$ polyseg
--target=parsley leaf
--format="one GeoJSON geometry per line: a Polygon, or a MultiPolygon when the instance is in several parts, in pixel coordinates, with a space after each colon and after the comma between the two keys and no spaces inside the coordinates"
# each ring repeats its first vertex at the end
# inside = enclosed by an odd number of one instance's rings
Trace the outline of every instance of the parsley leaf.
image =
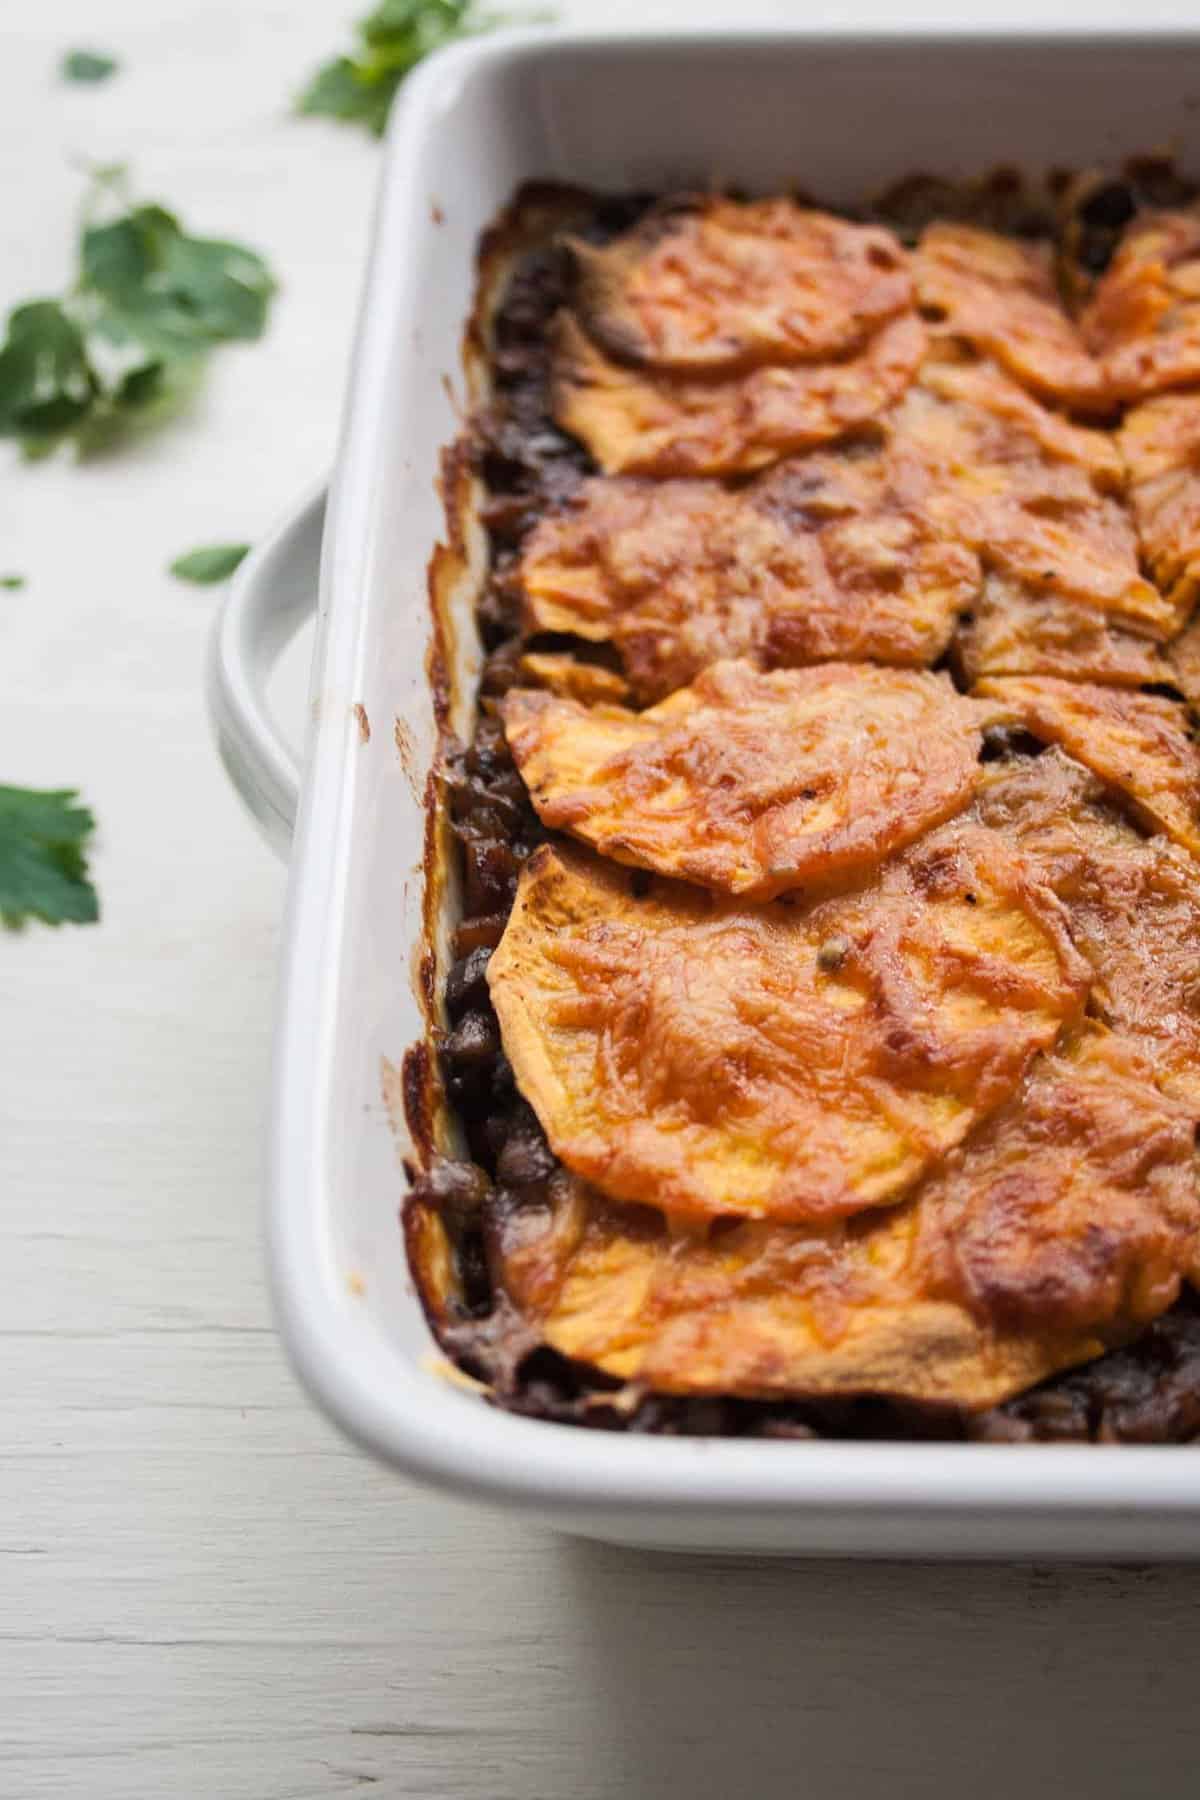
{"type": "Polygon", "coordinates": [[[119,67],[117,60],[108,54],[81,49],[74,49],[65,53],[60,61],[59,72],[63,80],[77,83],[92,84],[103,82],[115,73],[119,67]]]}
{"type": "Polygon", "coordinates": [[[0,919],[6,927],[15,928],[33,916],[48,924],[95,922],[100,915],[96,893],[88,878],[84,845],[95,824],[89,809],[73,803],[79,798],[75,790],[40,791],[0,785],[0,919]]]}
{"type": "Polygon", "coordinates": [[[229,340],[258,338],[264,329],[275,282],[261,256],[225,240],[193,238],[184,233],[176,217],[160,206],[141,206],[108,224],[84,229],[80,246],[81,286],[97,303],[94,319],[96,329],[117,342],[131,339],[168,357],[229,340]]]}
{"type": "Polygon", "coordinates": [[[259,338],[265,328],[276,282],[262,257],[238,243],[189,235],[176,216],[160,205],[129,205],[117,170],[99,171],[79,242],[79,267],[75,286],[64,298],[37,300],[17,308],[9,317],[7,338],[0,351],[0,436],[17,437],[28,455],[46,454],[70,436],[84,449],[95,448],[140,418],[151,422],[198,383],[206,354],[221,343],[259,338]],[[110,216],[95,218],[100,204],[110,216]]]}
{"type": "Polygon", "coordinates": [[[24,575],[16,574],[8,574],[0,576],[0,589],[13,591],[23,589],[27,583],[27,579],[24,575]]]}
{"type": "Polygon", "coordinates": [[[0,352],[0,436],[16,436],[33,443],[56,438],[80,425],[90,412],[99,392],[99,381],[89,363],[82,332],[60,302],[49,300],[29,302],[10,313],[7,340],[0,352]]]}
{"type": "Polygon", "coordinates": [[[476,0],[380,0],[374,11],[357,25],[359,41],[350,55],[339,56],[321,67],[297,100],[297,111],[304,115],[329,117],[364,125],[378,136],[383,134],[394,95],[407,74],[427,55],[446,44],[522,18],[528,20],[552,16],[545,13],[497,14],[481,9],[476,0]]]}
{"type": "Polygon", "coordinates": [[[237,568],[250,550],[249,544],[224,544],[197,548],[178,557],[169,565],[169,572],[178,579],[196,584],[213,584],[227,579],[237,568]]]}
{"type": "Polygon", "coordinates": [[[347,57],[339,57],[320,67],[297,102],[297,111],[308,116],[322,116],[364,125],[377,136],[383,136],[392,99],[402,77],[398,74],[392,79],[372,74],[365,64],[359,64],[347,57]]]}

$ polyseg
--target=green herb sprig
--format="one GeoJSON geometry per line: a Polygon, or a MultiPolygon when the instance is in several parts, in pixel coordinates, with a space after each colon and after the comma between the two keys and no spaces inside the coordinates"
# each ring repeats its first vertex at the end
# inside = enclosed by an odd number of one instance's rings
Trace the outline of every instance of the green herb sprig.
{"type": "Polygon", "coordinates": [[[91,810],[79,804],[76,790],[45,791],[0,785],[0,919],[7,928],[17,928],[33,917],[51,925],[94,923],[100,915],[96,892],[89,879],[84,845],[95,827],[91,810]]]}
{"type": "Polygon", "coordinates": [[[149,423],[170,410],[197,384],[208,352],[221,343],[259,338],[265,328],[276,282],[261,255],[235,242],[190,236],[175,215],[159,204],[131,204],[121,169],[97,170],[80,229],[77,280],[67,296],[29,301],[9,314],[6,340],[0,350],[0,437],[16,438],[30,457],[46,454],[70,438],[83,451],[98,448],[135,423],[149,423]]]}
{"type": "Polygon", "coordinates": [[[59,65],[60,77],[66,81],[81,84],[97,84],[105,81],[118,71],[119,65],[116,59],[107,53],[84,49],[72,49],[64,54],[59,65]]]}
{"type": "Polygon", "coordinates": [[[176,558],[169,566],[169,573],[179,580],[200,585],[214,584],[226,580],[238,567],[249,552],[249,544],[219,544],[196,548],[176,558]]]}
{"type": "Polygon", "coordinates": [[[362,124],[378,136],[383,134],[394,95],[406,76],[425,56],[447,44],[510,23],[549,19],[549,13],[500,14],[481,8],[475,0],[384,0],[356,27],[358,40],[351,54],[334,58],[318,70],[296,103],[300,113],[362,124]]]}

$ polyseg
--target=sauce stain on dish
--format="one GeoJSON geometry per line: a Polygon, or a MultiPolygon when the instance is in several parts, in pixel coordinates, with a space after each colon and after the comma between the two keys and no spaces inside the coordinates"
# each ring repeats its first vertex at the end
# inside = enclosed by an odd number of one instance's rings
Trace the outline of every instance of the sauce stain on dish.
{"type": "Polygon", "coordinates": [[[411,730],[404,720],[397,716],[394,722],[393,735],[404,776],[411,792],[415,797],[419,797],[421,791],[415,765],[416,755],[411,730]]]}

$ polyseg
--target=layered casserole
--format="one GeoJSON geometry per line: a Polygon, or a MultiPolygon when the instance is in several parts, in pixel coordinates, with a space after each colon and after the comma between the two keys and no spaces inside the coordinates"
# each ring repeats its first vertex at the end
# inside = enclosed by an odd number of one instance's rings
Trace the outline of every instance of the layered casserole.
{"type": "Polygon", "coordinates": [[[487,377],[447,481],[454,505],[480,501],[489,561],[477,617],[485,652],[473,741],[447,740],[437,798],[454,840],[462,904],[435,1034],[449,1124],[415,1176],[405,1212],[411,1263],[440,1345],[500,1405],[554,1420],[647,1431],[1180,1441],[1200,1433],[1200,1183],[1200,763],[1190,709],[1200,698],[1200,213],[1171,168],[1148,161],[1117,175],[905,184],[852,219],[800,195],[608,196],[527,188],[484,244],[470,356],[487,377]]]}

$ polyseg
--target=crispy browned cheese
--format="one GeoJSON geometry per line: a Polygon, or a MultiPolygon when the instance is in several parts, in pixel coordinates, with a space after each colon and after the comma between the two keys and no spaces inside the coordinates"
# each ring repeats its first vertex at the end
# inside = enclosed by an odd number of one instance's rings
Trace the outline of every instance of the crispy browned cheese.
{"type": "Polygon", "coordinates": [[[722,662],[702,673],[693,684],[640,715],[610,705],[591,708],[541,692],[511,689],[501,708],[510,749],[545,825],[569,831],[609,858],[747,898],[768,899],[795,888],[818,889],[845,885],[965,806],[977,780],[980,737],[975,705],[957,695],[945,677],[848,663],[762,674],[747,662],[722,662]]]}
{"type": "Polygon", "coordinates": [[[900,313],[885,323],[848,357],[834,361],[762,365],[718,379],[637,370],[610,359],[591,339],[572,315],[563,313],[556,324],[553,408],[558,423],[583,443],[604,472],[661,476],[722,475],[751,472],[791,453],[833,441],[869,423],[899,398],[914,376],[925,348],[925,330],[915,313],[900,313]]]}
{"type": "Polygon", "coordinates": [[[997,702],[997,718],[1016,720],[1041,740],[1058,745],[1125,796],[1137,815],[1152,828],[1163,830],[1193,853],[1200,854],[1200,758],[1182,706],[1161,696],[1049,678],[989,678],[979,683],[976,692],[997,702]]]}
{"type": "Polygon", "coordinates": [[[838,1224],[801,1226],[729,1220],[704,1228],[671,1227],[647,1209],[633,1212],[597,1200],[585,1212],[581,1239],[561,1272],[558,1290],[540,1324],[545,1341],[560,1353],[621,1379],[676,1394],[730,1394],[753,1398],[881,1395],[982,1410],[1061,1368],[1102,1353],[1104,1342],[1095,1332],[1014,1332],[983,1325],[962,1303],[932,1295],[916,1264],[914,1240],[919,1217],[912,1204],[838,1224]]]}
{"type": "Polygon", "coordinates": [[[745,203],[717,197],[698,197],[682,205],[652,213],[635,228],[602,249],[572,242],[580,273],[577,309],[591,337],[616,359],[684,373],[739,369],[758,364],[837,358],[856,350],[880,324],[912,304],[912,281],[906,254],[894,236],[883,228],[855,223],[778,198],[745,203]]]}
{"type": "MultiPolygon", "coordinates": [[[[966,472],[936,506],[983,559],[1012,583],[1020,582],[1034,599],[1085,602],[1102,618],[1154,637],[1166,637],[1179,623],[1170,605],[1139,572],[1137,539],[1123,506],[1090,490],[1079,470],[1034,468],[996,473],[993,493],[972,492],[973,483],[966,472]]],[[[993,472],[975,463],[976,475],[985,478],[993,472]]]]}
{"type": "Polygon", "coordinates": [[[1146,839],[1116,807],[1100,779],[1056,747],[1033,759],[1022,757],[986,765],[975,808],[986,824],[1005,835],[1065,906],[1073,940],[1093,970],[1089,1009],[1115,1029],[1135,1037],[1146,1055],[1153,1056],[1163,1087],[1200,1109],[1200,979],[1197,974],[1197,949],[1200,944],[1200,865],[1162,834],[1146,839]]]}
{"type": "Polygon", "coordinates": [[[1200,586],[1200,395],[1187,393],[1163,395],[1130,409],[1120,430],[1120,443],[1129,472],[1129,498],[1144,560],[1174,609],[1177,626],[1182,626],[1193,610],[1200,586]]]}
{"type": "Polygon", "coordinates": [[[971,683],[987,675],[1054,675],[1070,679],[1133,687],[1172,680],[1172,670],[1157,642],[1113,623],[1102,607],[1090,601],[1035,587],[996,573],[988,573],[969,614],[960,622],[954,641],[956,660],[971,683]]]}
{"type": "Polygon", "coordinates": [[[935,662],[962,618],[960,656],[969,673],[1045,673],[1132,684],[1163,678],[1154,644],[1179,629],[1179,609],[1141,575],[1133,527],[1117,498],[1123,467],[1110,435],[1066,423],[996,369],[933,359],[878,433],[844,446],[786,460],[736,491],[699,481],[591,480],[565,509],[542,520],[527,541],[518,573],[527,628],[613,642],[637,697],[658,699],[722,656],[748,656],[768,667],[800,666],[826,660],[863,659],[903,666],[935,662]]]}
{"type": "Polygon", "coordinates": [[[550,1205],[507,1215],[491,1244],[496,1279],[560,1353],[660,1391],[754,1396],[879,1394],[976,1408],[992,1405],[1048,1374],[1127,1338],[1170,1303],[1196,1253],[1200,1222],[1191,1111],[1161,1094],[1134,1043],[1093,1027],[1066,1049],[1035,1061],[1019,1091],[904,1204],[847,1220],[797,1225],[726,1218],[708,1223],[669,1223],[653,1208],[618,1206],[579,1183],[558,1177],[550,1205]]]}
{"type": "MultiPolygon", "coordinates": [[[[931,356],[888,422],[876,483],[895,505],[935,525],[941,537],[976,553],[986,567],[1027,588],[1032,596],[1086,602],[1106,619],[1149,636],[1163,636],[1179,626],[1177,614],[1139,571],[1137,540],[1119,496],[1124,478],[1123,464],[1109,434],[1067,423],[994,368],[931,356]]],[[[840,452],[788,462],[753,485],[817,519],[832,506],[820,489],[806,497],[805,472],[812,466],[835,465],[840,452]]]]}
{"type": "Polygon", "coordinates": [[[914,260],[918,299],[927,321],[935,320],[934,330],[960,337],[1003,366],[1016,379],[1042,397],[1087,409],[1102,409],[1110,400],[1104,376],[1061,304],[1054,284],[1050,251],[1041,244],[1028,243],[963,224],[936,222],[923,232],[914,260]]]}
{"type": "Polygon", "coordinates": [[[736,491],[704,481],[590,480],[567,508],[542,520],[526,542],[519,574],[527,628],[613,642],[636,696],[651,700],[667,694],[719,658],[750,657],[768,667],[790,667],[832,660],[868,660],[904,666],[932,663],[947,647],[958,613],[971,602],[980,578],[975,554],[944,537],[926,514],[919,469],[910,482],[885,445],[877,442],[790,462],[736,491]]]}
{"type": "Polygon", "coordinates": [[[922,469],[927,510],[945,532],[975,550],[988,568],[1025,589],[1032,600],[1083,602],[1097,613],[1099,622],[1162,639],[1181,623],[1174,608],[1139,571],[1137,538],[1118,495],[1124,470],[1110,435],[1066,423],[993,368],[930,361],[896,414],[894,440],[908,467],[922,469]]]}
{"type": "Polygon", "coordinates": [[[991,479],[977,483],[977,492],[985,496],[1001,473],[1011,478],[1014,472],[1008,465],[1062,466],[1083,471],[1097,491],[1119,495],[1124,490],[1124,463],[1109,433],[1073,423],[1045,405],[994,365],[931,354],[920,369],[920,388],[929,396],[957,405],[957,413],[942,412],[922,442],[924,455],[933,455],[938,472],[966,474],[976,461],[991,471],[991,479]]]}
{"type": "Polygon", "coordinates": [[[515,1079],[565,1167],[619,1199],[653,1203],[671,1214],[827,1219],[895,1199],[1016,1087],[1032,1054],[1049,1044],[1083,1003],[1087,969],[1070,944],[1058,904],[989,831],[955,820],[895,859],[862,891],[810,905],[743,906],[678,884],[646,881],[579,853],[543,845],[527,863],[508,925],[487,975],[515,1079]]]}
{"type": "Polygon", "coordinates": [[[1188,626],[1171,645],[1168,652],[1171,679],[1183,694],[1194,711],[1200,711],[1200,616],[1194,616],[1188,626]]]}
{"type": "Polygon", "coordinates": [[[1080,321],[1084,342],[1099,360],[1112,391],[1121,398],[1136,399],[1200,380],[1200,214],[1189,212],[1142,213],[1129,226],[1080,321]]]}
{"type": "Polygon", "coordinates": [[[1130,1038],[1103,1031],[1086,1034],[1071,1055],[1052,1055],[1035,1064],[1021,1093],[992,1117],[921,1191],[918,1257],[927,1264],[933,1292],[962,1301],[977,1317],[1012,1328],[1109,1331],[1117,1321],[1129,1333],[1171,1305],[1200,1245],[1200,1186],[1197,1181],[1194,1108],[1159,1091],[1154,1061],[1130,1038]]]}
{"type": "MultiPolygon", "coordinates": [[[[532,408],[543,418],[548,359],[553,414],[603,472],[580,483],[573,445],[566,477],[497,541],[501,611],[520,601],[522,637],[489,672],[486,690],[543,824],[581,840],[515,846],[518,894],[487,973],[503,1046],[482,1032],[517,1092],[495,1120],[466,1109],[472,1146],[504,1145],[476,1210],[497,1312],[520,1357],[537,1343],[634,1388],[604,1401],[618,1412],[645,1391],[767,1399],[876,1396],[981,1410],[1134,1338],[1200,1275],[1200,752],[1168,682],[1200,703],[1200,310],[1200,210],[1137,218],[1075,324],[1040,246],[955,224],[930,225],[911,257],[889,235],[776,201],[699,198],[657,208],[606,248],[575,242],[576,287],[563,257],[541,311],[532,408]],[[945,661],[973,690],[964,699],[930,666],[945,661]],[[565,637],[603,647],[572,659],[565,637]]],[[[1086,218],[1088,269],[1101,268],[1115,236],[1097,207],[1086,218]]]]}
{"type": "Polygon", "coordinates": [[[1155,645],[1179,627],[1178,609],[1140,574],[1137,540],[1125,509],[1111,490],[1120,484],[1119,461],[1110,436],[1063,422],[994,369],[929,362],[899,410],[894,431],[908,465],[922,468],[926,517],[978,556],[987,573],[957,635],[957,653],[971,679],[986,673],[1048,674],[1129,684],[1164,678],[1155,645]]]}

